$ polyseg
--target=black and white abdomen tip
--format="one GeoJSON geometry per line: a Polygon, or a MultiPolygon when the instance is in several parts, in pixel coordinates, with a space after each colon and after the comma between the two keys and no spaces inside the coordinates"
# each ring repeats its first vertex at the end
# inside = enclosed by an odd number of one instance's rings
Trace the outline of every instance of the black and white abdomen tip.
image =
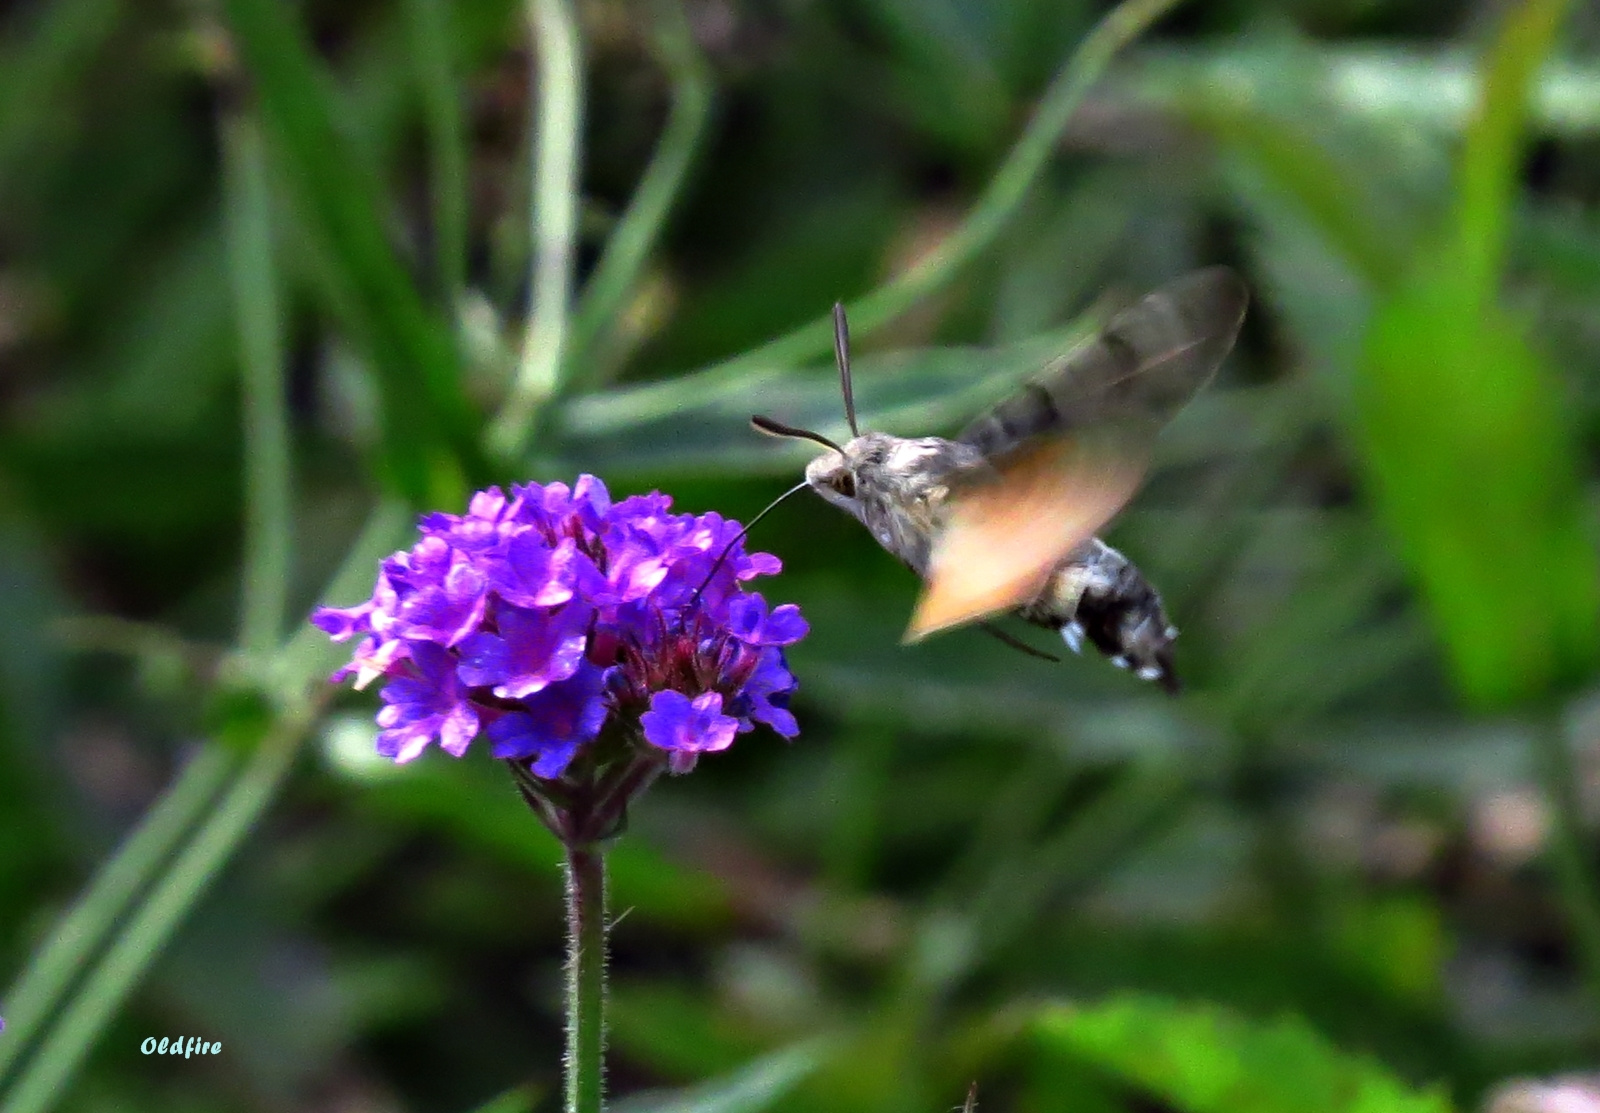
{"type": "Polygon", "coordinates": [[[1179,632],[1166,615],[1159,594],[1138,569],[1119,552],[1095,539],[1059,569],[1039,601],[1021,612],[1028,620],[1057,629],[1064,642],[1076,653],[1087,640],[1119,667],[1129,670],[1142,679],[1158,683],[1170,694],[1177,694],[1182,687],[1174,669],[1173,644],[1179,632]]]}

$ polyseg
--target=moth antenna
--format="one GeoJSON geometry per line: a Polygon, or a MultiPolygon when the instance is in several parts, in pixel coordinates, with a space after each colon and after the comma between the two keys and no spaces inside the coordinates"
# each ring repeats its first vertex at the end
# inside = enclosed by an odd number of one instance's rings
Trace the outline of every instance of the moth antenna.
{"type": "Polygon", "coordinates": [[[682,614],[685,617],[694,610],[702,594],[735,546],[743,540],[751,528],[786,499],[808,487],[808,482],[802,481],[778,496],[741,528],[734,538],[727,543],[712,565],[705,578],[692,595],[682,614]]]}
{"type": "Polygon", "coordinates": [[[764,434],[781,438],[804,439],[818,443],[843,455],[844,451],[837,443],[819,433],[783,423],[763,415],[753,415],[750,420],[753,427],[764,434]]]}
{"type": "Polygon", "coordinates": [[[848,424],[853,437],[860,436],[853,394],[853,386],[850,365],[848,324],[843,303],[835,302],[833,309],[834,333],[836,363],[840,374],[842,394],[848,424]]]}

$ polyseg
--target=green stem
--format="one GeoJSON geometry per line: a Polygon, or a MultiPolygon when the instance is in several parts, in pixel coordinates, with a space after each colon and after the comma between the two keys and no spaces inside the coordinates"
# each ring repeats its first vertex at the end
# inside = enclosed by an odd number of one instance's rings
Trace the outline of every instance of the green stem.
{"type": "Polygon", "coordinates": [[[671,109],[661,139],[625,213],[611,237],[581,297],[574,318],[568,354],[568,382],[591,385],[598,379],[590,354],[597,338],[613,323],[634,288],[685,177],[694,152],[704,132],[711,105],[711,82],[708,68],[696,45],[682,10],[675,3],[668,6],[656,38],[659,53],[671,76],[673,89],[671,109]],[[585,358],[583,366],[574,363],[585,358]]]}
{"type": "Polygon", "coordinates": [[[1584,829],[1576,768],[1559,712],[1545,712],[1535,724],[1535,754],[1548,803],[1552,812],[1551,853],[1559,894],[1565,908],[1581,975],[1595,1006],[1600,1009],[1600,890],[1596,884],[1595,865],[1584,829]]]}
{"type": "Polygon", "coordinates": [[[279,310],[272,256],[271,202],[264,148],[256,121],[243,114],[231,114],[222,121],[224,204],[243,389],[246,518],[240,645],[250,654],[264,660],[278,645],[287,604],[290,574],[291,502],[291,464],[279,310]]]}
{"type": "Polygon", "coordinates": [[[593,845],[567,848],[566,891],[569,946],[567,968],[567,1037],[565,1113],[600,1113],[603,1104],[606,970],[606,884],[603,851],[593,845]]]}
{"type": "Polygon", "coordinates": [[[465,286],[468,228],[466,144],[463,133],[461,102],[450,49],[455,40],[447,0],[407,0],[405,5],[416,77],[421,93],[430,162],[429,181],[433,202],[433,238],[438,276],[453,313],[459,307],[465,286]]]}
{"type": "Polygon", "coordinates": [[[272,800],[315,716],[309,707],[300,714],[280,720],[264,737],[225,796],[182,852],[77,994],[0,1108],[0,1113],[43,1113],[57,1103],[93,1042],[170,939],[178,925],[272,800]]]}
{"type": "Polygon", "coordinates": [[[527,0],[527,14],[540,59],[532,112],[537,122],[530,211],[533,246],[530,318],[517,374],[504,406],[489,433],[489,448],[504,459],[516,459],[526,448],[538,410],[559,384],[568,326],[579,201],[578,161],[582,122],[582,62],[578,26],[570,0],[527,0]]]}
{"type": "MultiPolygon", "coordinates": [[[[1126,0],[1096,24],[1049,86],[1025,130],[960,226],[909,270],[847,305],[853,335],[858,339],[896,319],[923,298],[948,284],[964,267],[995,242],[1048,162],[1070,118],[1117,53],[1181,0],[1126,0]]],[[[833,328],[831,313],[738,356],[691,374],[628,390],[627,413],[638,419],[674,410],[687,398],[705,398],[736,382],[744,384],[827,355],[832,350],[833,328]]]]}
{"type": "Polygon", "coordinates": [[[0,999],[6,1003],[6,1032],[0,1043],[0,1082],[40,1029],[62,993],[77,978],[91,954],[98,950],[136,893],[144,888],[154,873],[221,788],[233,763],[224,748],[209,744],[194,757],[117,852],[98,871],[88,889],[62,920],[41,950],[35,954],[16,983],[0,999]]]}

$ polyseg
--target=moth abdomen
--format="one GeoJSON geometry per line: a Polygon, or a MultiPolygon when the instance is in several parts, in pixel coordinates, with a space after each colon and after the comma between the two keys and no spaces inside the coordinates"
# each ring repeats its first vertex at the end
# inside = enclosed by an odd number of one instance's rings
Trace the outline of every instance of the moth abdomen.
{"type": "Polygon", "coordinates": [[[1051,580],[1035,602],[1018,610],[1021,618],[1057,630],[1075,652],[1085,639],[1120,667],[1127,668],[1141,678],[1159,683],[1169,694],[1177,695],[1182,687],[1175,669],[1173,645],[1178,633],[1165,612],[1160,595],[1141,571],[1126,556],[1095,538],[1053,572],[1051,580]]]}

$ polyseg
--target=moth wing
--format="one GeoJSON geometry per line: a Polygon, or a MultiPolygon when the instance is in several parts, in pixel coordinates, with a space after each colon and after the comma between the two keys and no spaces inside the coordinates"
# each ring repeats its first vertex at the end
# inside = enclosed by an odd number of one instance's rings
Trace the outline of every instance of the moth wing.
{"type": "Polygon", "coordinates": [[[1142,479],[1155,435],[1213,376],[1235,342],[1249,298],[1243,282],[1227,267],[1201,269],[1155,290],[1112,319],[1091,341],[1055,361],[1030,383],[973,422],[957,439],[979,449],[990,465],[984,478],[953,490],[943,530],[935,540],[923,593],[905,638],[911,642],[938,630],[1034,601],[1056,565],[1101,529],[1131,497],[1142,479]]]}
{"type": "Polygon", "coordinates": [[[987,459],[998,459],[1038,436],[1054,436],[1100,426],[1127,426],[1144,429],[1163,427],[1211,379],[1235,342],[1248,302],[1248,292],[1236,273],[1225,267],[1211,267],[1191,273],[1152,292],[1110,320],[1093,339],[1050,364],[1031,382],[970,424],[956,439],[979,448],[987,459]]]}
{"type": "Polygon", "coordinates": [[[986,474],[952,491],[944,525],[930,553],[925,586],[904,638],[909,643],[940,630],[1034,601],[1057,564],[1101,529],[1135,493],[1145,471],[1148,438],[1129,432],[1118,434],[1102,428],[1072,437],[1038,438],[994,464],[986,474]]]}

